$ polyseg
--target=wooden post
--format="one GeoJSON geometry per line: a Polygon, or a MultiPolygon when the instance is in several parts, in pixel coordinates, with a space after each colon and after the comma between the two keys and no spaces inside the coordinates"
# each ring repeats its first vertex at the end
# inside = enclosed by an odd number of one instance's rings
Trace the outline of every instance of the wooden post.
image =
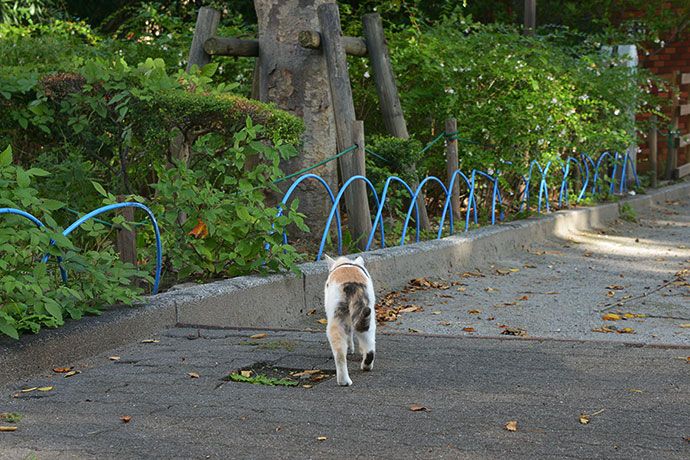
{"type": "Polygon", "coordinates": [[[524,24],[523,35],[528,36],[535,37],[536,21],[536,0],[524,0],[524,24]]]}
{"type": "MultiPolygon", "coordinates": [[[[355,119],[355,114],[345,52],[342,42],[342,32],[337,4],[332,3],[321,4],[317,9],[318,16],[322,31],[322,47],[327,63],[329,83],[336,127],[337,149],[340,153],[352,146],[352,123],[355,119]]],[[[371,231],[371,216],[366,191],[366,184],[360,181],[356,181],[349,186],[345,193],[345,198],[348,215],[348,223],[353,239],[366,242],[364,236],[368,236],[371,231]]],[[[355,152],[349,152],[339,158],[343,181],[353,176],[365,172],[360,170],[355,152]]]]}
{"type": "MultiPolygon", "coordinates": [[[[665,170],[664,179],[668,180],[672,179],[674,169],[677,167],[677,150],[674,143],[669,140],[665,170]]],[[[671,107],[671,126],[670,130],[674,132],[677,137],[679,112],[679,99],[677,95],[673,94],[673,99],[671,107]]],[[[672,86],[676,89],[679,85],[679,71],[675,70],[672,74],[672,86]]],[[[668,136],[671,136],[670,131],[668,136]]]]}
{"type": "Polygon", "coordinates": [[[220,11],[205,7],[200,7],[192,41],[186,72],[189,73],[193,65],[197,65],[199,69],[210,62],[210,56],[204,49],[205,42],[216,35],[221,15],[220,11]]]}
{"type": "MultiPolygon", "coordinates": [[[[120,260],[124,263],[132,263],[136,268],[137,264],[136,231],[133,226],[132,229],[128,230],[124,228],[120,228],[116,233],[116,248],[119,253],[120,260]]],[[[134,207],[124,207],[116,209],[116,214],[123,216],[127,222],[134,222],[134,207]]],[[[124,202],[126,198],[123,194],[116,197],[118,202],[124,202]]]]}
{"type": "MultiPolygon", "coordinates": [[[[380,106],[385,126],[388,133],[393,136],[407,140],[409,137],[399,97],[383,29],[382,20],[378,13],[363,15],[362,20],[367,49],[372,67],[372,72],[376,87],[380,106]]],[[[425,204],[424,193],[417,196],[417,206],[419,210],[420,222],[420,228],[427,231],[431,228],[425,204]]],[[[411,185],[415,189],[420,184],[416,182],[411,185]]]]}
{"type": "MultiPolygon", "coordinates": [[[[449,185],[454,172],[458,169],[458,143],[456,138],[448,137],[446,141],[447,177],[449,185]]],[[[451,189],[451,209],[455,220],[461,220],[461,210],[459,198],[459,182],[455,181],[451,189]]],[[[457,131],[457,123],[455,118],[447,118],[445,121],[445,133],[453,133],[457,131]]]]}
{"type": "Polygon", "coordinates": [[[650,119],[651,125],[648,138],[649,148],[649,156],[651,175],[651,186],[656,189],[657,185],[657,140],[657,119],[656,115],[652,115],[650,119]]]}

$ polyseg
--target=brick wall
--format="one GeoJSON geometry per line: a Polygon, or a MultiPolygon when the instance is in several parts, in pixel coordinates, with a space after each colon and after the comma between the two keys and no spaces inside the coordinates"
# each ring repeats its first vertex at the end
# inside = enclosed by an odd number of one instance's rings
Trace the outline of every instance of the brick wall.
{"type": "MultiPolygon", "coordinates": [[[[657,75],[669,74],[675,70],[684,73],[690,73],[690,38],[685,40],[671,44],[657,53],[647,56],[639,56],[640,66],[648,69],[653,73],[657,75]]],[[[658,169],[663,175],[668,147],[668,131],[664,129],[658,133],[658,169]]],[[[648,143],[641,144],[642,151],[638,156],[638,172],[646,172],[649,168],[648,158],[649,148],[648,143]]],[[[679,119],[679,131],[683,134],[690,133],[690,116],[686,116],[679,119]]],[[[679,150],[678,165],[682,165],[690,161],[689,148],[679,150]]],[[[690,103],[690,85],[683,85],[680,102],[690,103]]],[[[665,108],[665,113],[669,116],[670,110],[665,108]]],[[[670,97],[666,92],[660,94],[670,97]]]]}

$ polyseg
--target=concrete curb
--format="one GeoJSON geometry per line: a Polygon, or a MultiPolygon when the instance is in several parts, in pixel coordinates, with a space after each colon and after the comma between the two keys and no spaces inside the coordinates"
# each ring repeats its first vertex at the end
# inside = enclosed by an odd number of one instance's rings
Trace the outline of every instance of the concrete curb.
{"type": "MultiPolygon", "coordinates": [[[[283,327],[293,325],[310,310],[322,308],[323,285],[327,273],[326,262],[320,261],[301,265],[303,275],[285,274],[241,277],[164,293],[147,298],[145,303],[134,308],[128,307],[114,308],[98,316],[70,322],[56,330],[43,329],[39,334],[23,336],[19,342],[6,337],[0,338],[0,385],[39,373],[56,366],[82,359],[145,337],[180,323],[221,327],[283,327]]],[[[481,228],[473,231],[436,240],[376,250],[363,254],[367,267],[379,288],[396,289],[412,278],[439,275],[452,270],[468,269],[541,240],[551,235],[565,235],[572,230],[584,230],[600,226],[618,217],[622,204],[629,204],[635,212],[642,212],[656,203],[690,197],[690,182],[684,182],[649,193],[594,207],[560,211],[505,224],[481,228]]]]}

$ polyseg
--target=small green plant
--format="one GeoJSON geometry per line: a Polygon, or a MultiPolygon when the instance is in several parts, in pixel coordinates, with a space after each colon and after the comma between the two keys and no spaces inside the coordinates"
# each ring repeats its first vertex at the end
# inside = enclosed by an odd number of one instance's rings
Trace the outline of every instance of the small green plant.
{"type": "Polygon", "coordinates": [[[271,386],[285,386],[289,387],[298,385],[298,382],[290,380],[286,378],[277,379],[273,377],[267,377],[262,374],[253,374],[249,376],[245,376],[240,374],[233,373],[228,377],[232,381],[271,386]]]}
{"type": "Polygon", "coordinates": [[[23,417],[23,415],[19,413],[15,412],[10,413],[4,412],[6,413],[0,413],[0,422],[13,423],[20,421],[23,417]]]}
{"type": "Polygon", "coordinates": [[[620,213],[619,211],[620,218],[626,221],[633,223],[638,223],[638,218],[637,214],[629,203],[623,203],[620,207],[620,213]]]}

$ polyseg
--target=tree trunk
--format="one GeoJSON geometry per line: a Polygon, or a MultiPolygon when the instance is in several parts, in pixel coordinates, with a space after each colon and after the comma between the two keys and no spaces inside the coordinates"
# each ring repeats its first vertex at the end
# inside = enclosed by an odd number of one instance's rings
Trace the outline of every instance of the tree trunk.
{"type": "MultiPolygon", "coordinates": [[[[261,102],[275,102],[277,107],[303,119],[306,126],[299,157],[280,163],[285,174],[290,174],[311,166],[336,154],[336,137],[333,112],[331,105],[326,61],[321,51],[300,47],[298,39],[301,30],[319,30],[317,7],[328,0],[284,0],[277,2],[270,0],[254,0],[259,30],[259,93],[261,102]]],[[[330,199],[320,183],[314,180],[308,180],[301,183],[293,196],[300,199],[299,211],[307,215],[306,223],[310,227],[313,237],[320,237],[327,216],[331,208],[330,199]]],[[[320,175],[335,191],[337,183],[337,161],[331,161],[309,172],[320,175]]],[[[279,184],[284,191],[292,182],[287,181],[279,184]]]]}

